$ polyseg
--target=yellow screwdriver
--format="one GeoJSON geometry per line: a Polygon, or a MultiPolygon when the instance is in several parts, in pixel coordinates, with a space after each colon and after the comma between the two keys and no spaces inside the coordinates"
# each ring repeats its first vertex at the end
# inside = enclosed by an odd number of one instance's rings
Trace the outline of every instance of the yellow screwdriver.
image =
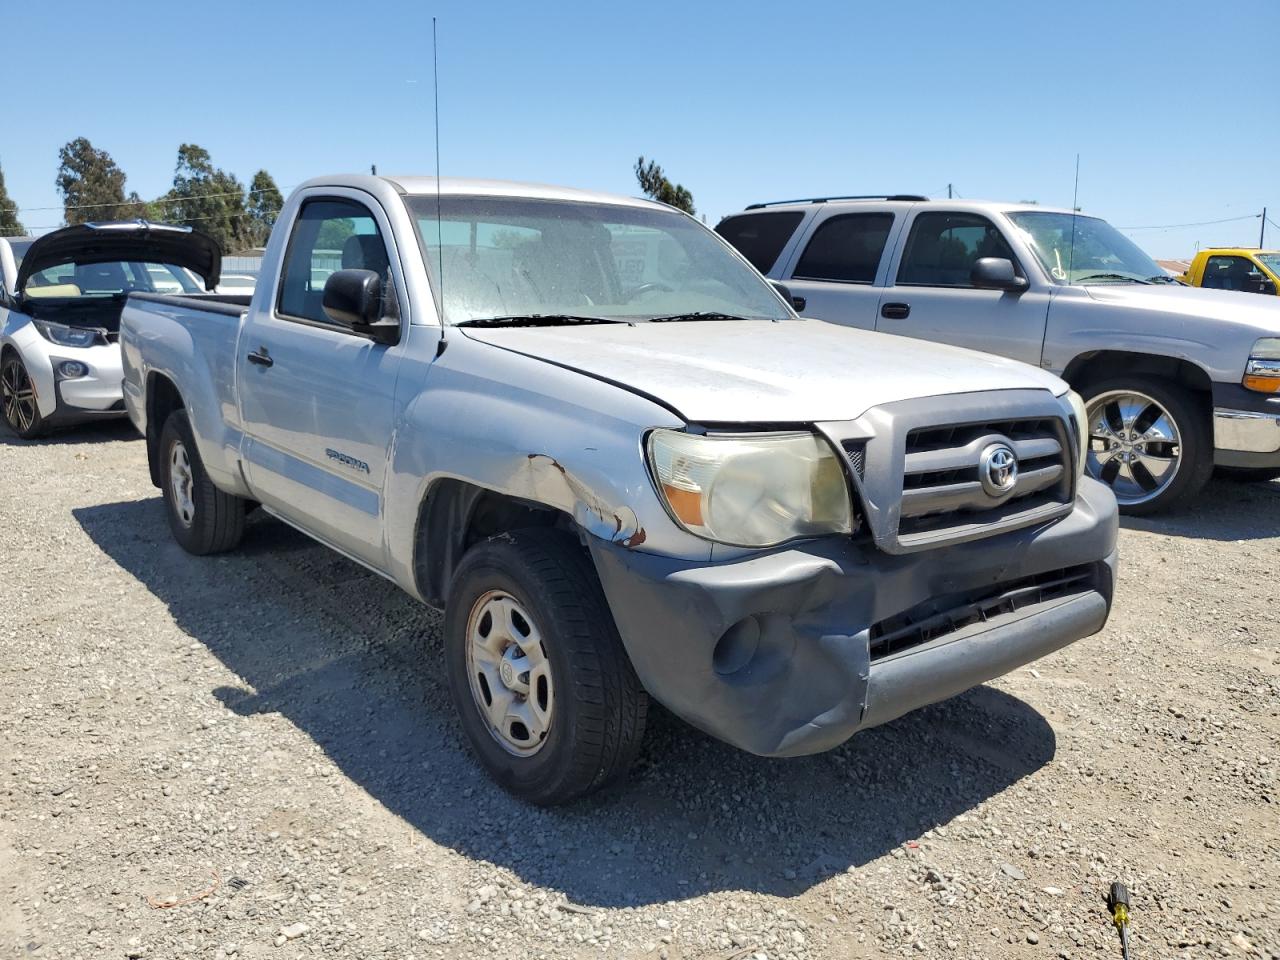
{"type": "Polygon", "coordinates": [[[1121,940],[1123,960],[1130,960],[1128,936],[1129,914],[1129,898],[1127,890],[1124,885],[1115,881],[1111,886],[1107,902],[1114,924],[1118,931],[1121,940]]]}

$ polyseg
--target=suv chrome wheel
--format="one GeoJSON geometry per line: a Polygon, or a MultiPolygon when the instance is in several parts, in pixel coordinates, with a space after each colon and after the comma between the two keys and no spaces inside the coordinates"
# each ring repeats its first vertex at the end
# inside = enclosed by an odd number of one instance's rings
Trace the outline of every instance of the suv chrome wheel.
{"type": "Polygon", "coordinates": [[[25,367],[17,357],[12,357],[0,371],[0,399],[6,421],[15,432],[24,433],[34,426],[37,413],[36,402],[34,390],[25,367]]]}
{"type": "Polygon", "coordinates": [[[194,520],[195,508],[192,494],[193,478],[191,464],[184,444],[179,440],[174,440],[170,450],[170,469],[169,474],[173,508],[182,525],[189,528],[194,520]]]}
{"type": "Polygon", "coordinates": [[[491,591],[481,596],[472,607],[468,620],[466,655],[468,675],[474,701],[491,734],[504,749],[517,756],[530,757],[541,749],[551,728],[554,708],[553,678],[540,633],[532,618],[521,604],[507,593],[491,591]]]}
{"type": "Polygon", "coordinates": [[[1156,498],[1167,489],[1179,472],[1182,459],[1182,438],[1176,421],[1162,405],[1146,394],[1132,390],[1114,390],[1100,394],[1089,401],[1087,409],[1090,426],[1090,448],[1087,465],[1090,475],[1109,485],[1121,505],[1141,504],[1156,498]]]}

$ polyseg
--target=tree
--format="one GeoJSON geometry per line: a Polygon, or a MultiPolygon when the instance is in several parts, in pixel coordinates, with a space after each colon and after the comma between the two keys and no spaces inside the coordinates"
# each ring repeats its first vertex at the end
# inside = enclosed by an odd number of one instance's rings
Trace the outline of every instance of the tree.
{"type": "Polygon", "coordinates": [[[671,205],[692,215],[695,211],[692,194],[681,185],[672,183],[665,175],[661,167],[654,161],[646,161],[642,155],[637,161],[634,169],[638,181],[643,192],[652,199],[671,205]]]}
{"type": "Polygon", "coordinates": [[[14,201],[8,196],[2,169],[0,169],[0,236],[20,236],[25,234],[25,229],[17,215],[18,209],[14,201]]]}
{"type": "Polygon", "coordinates": [[[273,178],[264,170],[259,170],[252,179],[246,207],[250,222],[250,228],[254,246],[264,246],[283,205],[283,198],[273,178]]]}
{"type": "Polygon", "coordinates": [[[95,148],[87,138],[79,137],[65,144],[59,151],[60,164],[55,182],[64,202],[64,219],[68,225],[86,222],[128,219],[137,216],[136,208],[125,197],[125,175],[106,151],[95,148]]]}
{"type": "Polygon", "coordinates": [[[234,176],[213,166],[208,151],[195,144],[182,144],[178,150],[173,187],[158,203],[163,205],[166,221],[190,226],[212,236],[227,254],[252,245],[250,217],[246,209],[244,187],[234,176]]]}

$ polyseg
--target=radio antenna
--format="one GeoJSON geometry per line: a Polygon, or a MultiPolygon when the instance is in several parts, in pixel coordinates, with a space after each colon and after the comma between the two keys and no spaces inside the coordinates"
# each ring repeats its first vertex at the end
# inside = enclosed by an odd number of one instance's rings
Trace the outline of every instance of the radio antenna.
{"type": "Polygon", "coordinates": [[[1074,267],[1074,247],[1077,219],[1079,214],[1078,199],[1078,193],[1080,156],[1078,152],[1076,158],[1072,206],[1072,227],[1067,270],[1067,283],[1071,283],[1071,272],[1074,267]]]}
{"type": "Polygon", "coordinates": [[[437,247],[440,319],[443,339],[444,330],[443,263],[443,253],[441,207],[440,139],[439,132],[439,95],[438,72],[437,20],[433,15],[432,20],[434,118],[434,137],[435,159],[437,240],[437,247]]]}

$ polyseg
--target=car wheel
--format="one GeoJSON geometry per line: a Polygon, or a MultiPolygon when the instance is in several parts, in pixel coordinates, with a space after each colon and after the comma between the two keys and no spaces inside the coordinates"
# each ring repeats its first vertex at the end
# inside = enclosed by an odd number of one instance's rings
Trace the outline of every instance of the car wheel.
{"type": "Polygon", "coordinates": [[[170,414],[163,427],[160,440],[161,470],[161,487],[170,527],[174,537],[185,550],[196,555],[204,555],[227,551],[235,547],[242,538],[246,513],[244,500],[218,489],[208,477],[199,456],[186,411],[179,409],[170,414]]]}
{"type": "Polygon", "coordinates": [[[1190,390],[1152,377],[1134,376],[1109,379],[1085,385],[1082,393],[1089,419],[1090,449],[1085,469],[1090,475],[1108,485],[1114,492],[1122,514],[1147,515],[1174,508],[1200,492],[1213,472],[1213,447],[1208,415],[1190,390]]]}
{"type": "Polygon", "coordinates": [[[475,753],[490,775],[512,794],[538,805],[553,805],[581,797],[626,774],[642,739],[648,702],[623,647],[590,559],[574,538],[555,530],[529,529],[477,543],[464,557],[453,579],[446,607],[444,644],[450,690],[462,726],[475,753]]]}
{"type": "Polygon", "coordinates": [[[4,419],[11,430],[23,439],[36,439],[45,433],[45,423],[40,413],[34,387],[24,363],[17,353],[10,351],[0,365],[0,402],[3,408],[4,419]]]}

